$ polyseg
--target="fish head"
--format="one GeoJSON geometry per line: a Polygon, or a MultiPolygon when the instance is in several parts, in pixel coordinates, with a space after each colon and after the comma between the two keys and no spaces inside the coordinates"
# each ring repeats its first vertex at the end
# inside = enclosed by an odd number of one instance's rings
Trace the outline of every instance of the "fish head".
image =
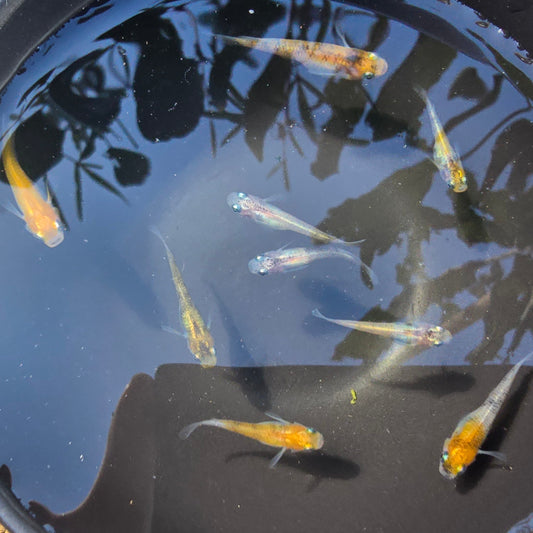
{"type": "Polygon", "coordinates": [[[388,69],[388,64],[385,59],[382,58],[372,52],[366,52],[361,55],[357,54],[347,68],[349,78],[358,79],[364,78],[367,79],[371,79],[376,76],[380,76],[386,73],[388,69]]]}
{"type": "Polygon", "coordinates": [[[266,255],[259,255],[249,261],[248,265],[249,271],[253,274],[264,276],[270,273],[274,267],[275,263],[273,258],[266,255]]]}
{"type": "Polygon", "coordinates": [[[434,326],[428,328],[426,332],[426,337],[427,341],[430,346],[439,346],[446,343],[450,342],[452,336],[450,332],[446,329],[442,327],[438,326],[434,326]]]}
{"type": "Polygon", "coordinates": [[[453,161],[449,166],[448,171],[448,177],[447,181],[449,188],[453,190],[453,192],[457,193],[461,193],[466,191],[468,187],[467,185],[467,181],[465,172],[460,162],[453,161]]]}
{"type": "Polygon", "coordinates": [[[322,434],[313,428],[309,427],[305,427],[304,442],[305,440],[304,448],[310,450],[317,450],[322,448],[324,443],[324,439],[322,434]]]}
{"type": "Polygon", "coordinates": [[[199,360],[203,368],[211,368],[215,366],[217,361],[216,356],[216,352],[215,348],[212,343],[205,340],[201,340],[198,345],[198,349],[196,353],[196,356],[199,360]]]}
{"type": "Polygon", "coordinates": [[[59,218],[55,209],[51,207],[51,212],[39,213],[30,220],[27,220],[27,229],[36,237],[42,240],[47,246],[52,248],[58,246],[64,239],[64,232],[59,218]]]}
{"type": "Polygon", "coordinates": [[[246,194],[247,193],[239,192],[237,193],[230,193],[227,197],[227,203],[235,213],[247,216],[247,213],[253,209],[255,204],[253,198],[246,194]]]}
{"type": "Polygon", "coordinates": [[[440,458],[439,467],[439,471],[446,479],[454,479],[465,471],[469,463],[465,455],[465,449],[460,445],[453,445],[452,440],[446,438],[440,458]]]}

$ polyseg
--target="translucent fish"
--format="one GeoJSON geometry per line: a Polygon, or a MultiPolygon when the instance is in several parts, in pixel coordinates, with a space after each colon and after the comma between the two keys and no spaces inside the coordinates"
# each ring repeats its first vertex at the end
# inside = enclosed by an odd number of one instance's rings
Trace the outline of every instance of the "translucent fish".
{"type": "Polygon", "coordinates": [[[266,200],[241,192],[237,193],[230,193],[227,198],[227,203],[236,214],[253,219],[256,222],[278,230],[288,230],[305,235],[315,240],[328,243],[346,244],[350,245],[359,244],[364,241],[347,242],[330,235],[270,204],[266,200]]]}
{"type": "Polygon", "coordinates": [[[312,71],[329,72],[333,75],[352,80],[369,79],[375,76],[381,76],[387,72],[388,66],[386,61],[373,52],[327,43],[321,43],[291,39],[263,39],[252,37],[230,37],[226,35],[216,36],[228,42],[245,46],[297,61],[312,71]]]}
{"type": "Polygon", "coordinates": [[[381,76],[387,72],[388,66],[387,61],[374,53],[354,48],[332,44],[291,39],[240,37],[232,37],[218,34],[218,37],[228,42],[278,55],[299,62],[311,71],[328,72],[343,78],[357,80],[364,78],[370,79],[376,76],[381,76]]]}
{"type": "Polygon", "coordinates": [[[321,449],[324,442],[323,435],[314,429],[297,423],[290,423],[277,416],[270,413],[264,413],[275,421],[252,423],[220,419],[210,419],[194,423],[182,429],[179,434],[182,439],[188,438],[192,432],[201,426],[215,426],[244,436],[258,441],[269,446],[280,448],[279,452],[275,455],[270,464],[271,469],[275,466],[286,450],[300,451],[321,449]]]}
{"type": "Polygon", "coordinates": [[[433,160],[438,169],[442,177],[450,189],[457,193],[465,192],[467,189],[467,182],[465,172],[460,159],[457,153],[451,145],[446,135],[433,105],[427,95],[426,91],[419,87],[414,88],[425,103],[431,120],[432,130],[435,138],[433,150],[433,160]]]}
{"type": "Polygon", "coordinates": [[[2,160],[7,178],[11,186],[16,201],[21,213],[14,211],[17,216],[25,221],[27,230],[50,247],[56,247],[65,239],[60,218],[58,213],[51,203],[50,194],[45,200],[17,161],[13,137],[11,136],[2,150],[2,160]]]}
{"type": "Polygon", "coordinates": [[[439,464],[439,472],[448,479],[454,479],[465,471],[468,466],[473,462],[478,454],[490,455],[502,461],[506,461],[503,453],[481,450],[480,448],[489,432],[496,416],[508,394],[514,380],[523,363],[532,356],[532,352],[519,361],[504,377],[489,395],[485,401],[480,407],[466,415],[458,424],[451,437],[445,440],[439,464]]]}
{"type": "Polygon", "coordinates": [[[333,319],[326,317],[315,308],[312,312],[313,316],[341,326],[394,339],[396,341],[407,344],[429,346],[439,346],[450,341],[452,337],[451,333],[446,329],[438,326],[423,324],[415,326],[407,324],[397,323],[374,322],[333,319]]]}
{"type": "Polygon", "coordinates": [[[213,339],[198,310],[194,305],[186,287],[173,255],[158,229],[152,226],[151,230],[161,241],[165,248],[177,295],[179,299],[180,315],[180,319],[184,329],[187,340],[189,350],[200,362],[204,368],[209,368],[216,365],[216,353],[213,339]]]}
{"type": "Polygon", "coordinates": [[[329,246],[320,249],[308,248],[295,248],[264,252],[249,261],[248,266],[251,273],[263,276],[272,273],[282,273],[303,268],[315,260],[339,257],[346,259],[362,267],[367,273],[375,285],[377,278],[372,270],[366,265],[354,254],[349,251],[339,247],[333,246],[329,246]]]}

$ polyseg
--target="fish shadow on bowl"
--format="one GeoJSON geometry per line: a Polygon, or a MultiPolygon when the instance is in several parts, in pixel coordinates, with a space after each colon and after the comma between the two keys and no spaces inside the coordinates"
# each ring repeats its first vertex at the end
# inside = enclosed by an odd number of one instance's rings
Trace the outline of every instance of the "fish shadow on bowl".
{"type": "Polygon", "coordinates": [[[395,389],[406,390],[414,390],[426,392],[438,398],[451,394],[462,392],[466,392],[472,388],[476,382],[475,378],[469,373],[452,370],[442,366],[438,373],[433,372],[429,374],[417,377],[411,381],[401,380],[373,380],[373,382],[379,385],[395,389]]]}
{"type": "MultiPolygon", "coordinates": [[[[314,478],[308,488],[308,492],[314,490],[323,479],[349,480],[358,476],[360,472],[360,468],[358,464],[350,460],[318,451],[313,452],[307,452],[299,454],[286,452],[275,468],[277,469],[290,468],[298,470],[314,478]]],[[[273,454],[269,451],[255,451],[251,452],[238,452],[230,454],[226,459],[226,463],[246,457],[256,457],[268,462],[272,461],[273,454]]]]}
{"type": "MultiPolygon", "coordinates": [[[[519,387],[508,399],[499,415],[496,419],[492,430],[483,444],[482,449],[498,451],[508,433],[508,429],[511,428],[520,406],[527,394],[529,389],[530,383],[533,378],[533,370],[530,370],[522,379],[519,387]]],[[[461,494],[466,494],[471,490],[477,486],[489,468],[507,469],[511,468],[509,463],[502,464],[490,456],[483,455],[479,455],[474,462],[467,470],[464,475],[458,478],[456,485],[456,490],[461,494]]]]}

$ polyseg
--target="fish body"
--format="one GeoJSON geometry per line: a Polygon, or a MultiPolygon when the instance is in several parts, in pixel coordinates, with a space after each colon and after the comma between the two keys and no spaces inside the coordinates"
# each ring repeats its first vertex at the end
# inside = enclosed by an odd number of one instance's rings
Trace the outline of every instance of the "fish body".
{"type": "Polygon", "coordinates": [[[178,295],[180,310],[180,320],[185,331],[189,350],[200,362],[204,368],[209,368],[216,365],[216,353],[213,339],[199,312],[195,306],[185,284],[181,274],[177,266],[173,255],[165,241],[160,233],[156,228],[152,228],[153,233],[161,240],[165,247],[168,261],[177,295],[178,295]]]}
{"type": "Polygon", "coordinates": [[[430,117],[432,129],[434,135],[433,160],[439,171],[442,177],[450,189],[457,193],[465,192],[467,189],[467,182],[465,172],[460,159],[457,153],[451,145],[438,117],[436,111],[427,94],[422,88],[417,87],[416,91],[424,101],[430,117]]]}
{"type": "Polygon", "coordinates": [[[5,464],[0,467],[0,521],[6,530],[12,533],[46,533],[46,530],[37,523],[11,490],[11,475],[9,469],[5,464]]]}
{"type": "Polygon", "coordinates": [[[446,329],[435,325],[422,324],[415,326],[407,324],[397,323],[374,322],[333,319],[326,317],[316,309],[311,312],[314,316],[335,324],[360,331],[394,339],[396,341],[407,344],[427,346],[439,346],[450,341],[452,337],[451,333],[446,329]]]}
{"type": "Polygon", "coordinates": [[[2,160],[7,178],[11,186],[17,204],[22,214],[18,214],[26,223],[26,228],[36,237],[42,240],[47,246],[52,247],[58,246],[63,241],[64,237],[61,220],[57,211],[53,206],[49,197],[45,200],[21,167],[16,156],[13,136],[11,136],[2,150],[2,160]]]}
{"type": "Polygon", "coordinates": [[[525,361],[532,356],[533,351],[516,364],[512,368],[492,391],[481,406],[464,417],[458,424],[451,437],[446,439],[444,443],[439,465],[439,472],[448,479],[454,479],[465,471],[468,466],[473,462],[478,454],[490,455],[500,459],[504,459],[504,455],[497,452],[490,452],[480,449],[504,401],[519,370],[525,361]]]}
{"type": "Polygon", "coordinates": [[[317,241],[328,243],[349,244],[357,244],[364,241],[358,241],[349,243],[330,235],[270,204],[266,200],[241,192],[237,193],[230,193],[227,198],[227,203],[235,213],[252,219],[256,222],[278,230],[288,230],[305,235],[317,241]]]}
{"type": "Polygon", "coordinates": [[[250,260],[248,264],[251,273],[263,276],[272,273],[281,273],[288,272],[302,268],[314,261],[321,259],[333,258],[337,257],[346,259],[359,265],[366,270],[371,278],[375,278],[373,271],[366,265],[354,254],[349,251],[339,247],[334,246],[331,246],[320,249],[306,248],[300,248],[284,249],[265,252],[250,260]]]}
{"type": "Polygon", "coordinates": [[[217,36],[228,42],[270,53],[299,62],[309,69],[329,72],[342,78],[356,80],[364,78],[368,79],[385,74],[388,68],[388,64],[385,60],[374,53],[354,48],[332,44],[291,39],[240,37],[233,37],[222,35],[217,36]]]}
{"type": "Polygon", "coordinates": [[[258,423],[252,423],[221,419],[209,419],[192,424],[180,430],[180,437],[185,439],[196,429],[201,426],[215,426],[244,436],[258,441],[268,446],[282,448],[271,462],[271,467],[275,466],[284,452],[288,449],[295,451],[316,450],[322,448],[324,441],[322,434],[314,429],[298,423],[290,423],[274,415],[268,413],[266,414],[275,420],[258,423]]]}

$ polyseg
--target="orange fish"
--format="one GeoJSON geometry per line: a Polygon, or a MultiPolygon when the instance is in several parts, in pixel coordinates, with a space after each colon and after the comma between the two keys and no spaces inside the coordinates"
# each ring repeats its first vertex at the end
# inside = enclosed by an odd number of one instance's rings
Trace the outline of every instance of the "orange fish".
{"type": "Polygon", "coordinates": [[[273,422],[250,423],[231,420],[213,419],[206,420],[191,424],[180,431],[180,437],[185,440],[196,429],[201,426],[208,425],[222,428],[258,441],[269,446],[282,448],[270,462],[270,468],[274,467],[287,449],[295,451],[318,450],[323,446],[324,440],[322,434],[312,428],[296,423],[290,423],[271,413],[264,413],[275,421],[273,422]]]}
{"type": "Polygon", "coordinates": [[[14,145],[13,136],[11,136],[4,147],[2,154],[2,160],[6,175],[21,213],[15,210],[15,214],[26,222],[26,227],[33,235],[42,240],[47,246],[52,247],[58,246],[63,241],[64,237],[60,218],[58,213],[51,203],[50,196],[45,200],[21,167],[17,159],[14,145]]]}
{"type": "Polygon", "coordinates": [[[346,79],[358,80],[364,78],[368,79],[385,74],[388,68],[388,64],[385,60],[374,53],[354,48],[332,44],[291,39],[240,37],[232,37],[224,35],[216,35],[228,42],[267,52],[299,62],[312,71],[328,72],[346,79]]]}
{"type": "Polygon", "coordinates": [[[473,462],[478,454],[490,455],[505,462],[505,455],[498,452],[482,450],[480,448],[488,434],[495,419],[504,401],[508,394],[515,377],[524,362],[532,356],[532,352],[519,361],[503,378],[480,407],[468,414],[461,420],[450,438],[445,439],[439,465],[439,472],[448,479],[454,479],[465,471],[468,466],[473,462]]]}

